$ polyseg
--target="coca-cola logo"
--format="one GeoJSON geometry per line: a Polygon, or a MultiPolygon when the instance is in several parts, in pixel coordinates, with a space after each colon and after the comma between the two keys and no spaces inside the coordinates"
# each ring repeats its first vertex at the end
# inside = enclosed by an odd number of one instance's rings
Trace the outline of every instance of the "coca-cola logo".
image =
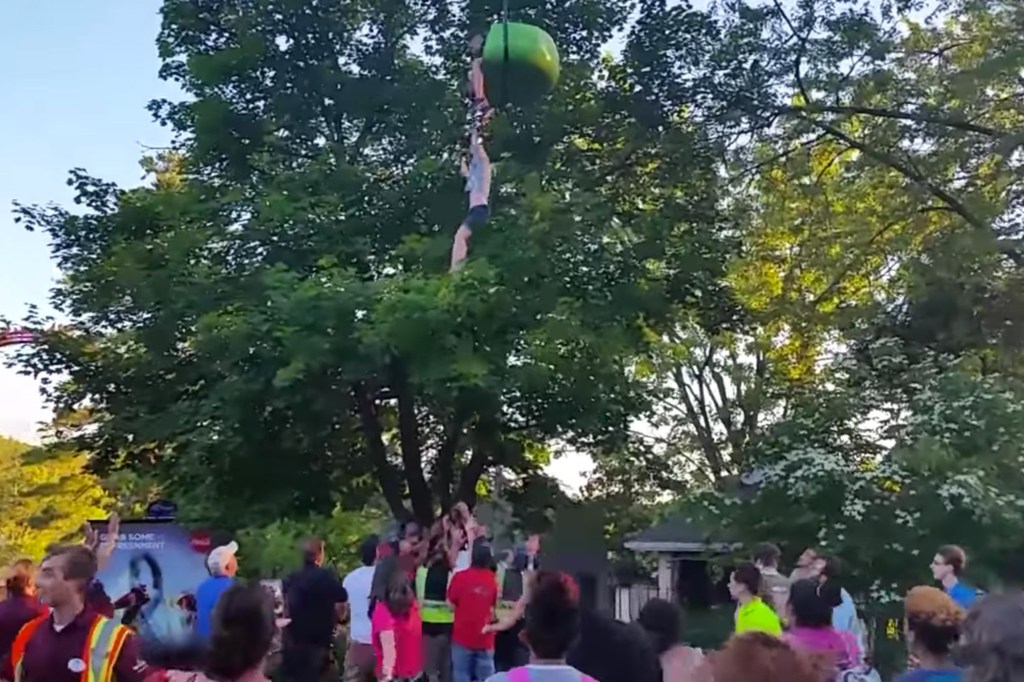
{"type": "Polygon", "coordinates": [[[209,531],[191,531],[189,540],[193,551],[198,553],[205,554],[211,550],[211,539],[209,531]]]}

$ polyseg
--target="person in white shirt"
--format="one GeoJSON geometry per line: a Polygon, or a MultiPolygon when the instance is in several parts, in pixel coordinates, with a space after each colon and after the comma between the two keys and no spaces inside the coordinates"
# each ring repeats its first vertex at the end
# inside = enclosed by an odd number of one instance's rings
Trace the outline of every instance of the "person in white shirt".
{"type": "Polygon", "coordinates": [[[374,678],[374,667],[375,661],[371,635],[370,606],[370,595],[380,540],[378,536],[372,535],[363,540],[360,546],[361,561],[363,565],[350,572],[343,580],[343,585],[348,594],[350,607],[350,637],[344,665],[344,682],[371,682],[374,678]]]}

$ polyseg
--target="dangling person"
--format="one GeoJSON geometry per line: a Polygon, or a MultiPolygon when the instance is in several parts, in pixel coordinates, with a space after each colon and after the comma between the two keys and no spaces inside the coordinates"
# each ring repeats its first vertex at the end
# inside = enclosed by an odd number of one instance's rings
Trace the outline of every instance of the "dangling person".
{"type": "Polygon", "coordinates": [[[492,175],[492,166],[479,134],[472,134],[471,139],[468,165],[464,158],[461,163],[461,173],[466,179],[465,190],[468,196],[468,212],[458,228],[454,238],[451,254],[450,272],[458,271],[468,254],[469,242],[474,230],[486,224],[490,214],[489,203],[492,175]]]}
{"type": "Polygon", "coordinates": [[[471,64],[468,76],[467,88],[470,98],[470,133],[475,134],[488,122],[494,111],[486,97],[485,84],[482,63],[482,54],[484,42],[484,36],[478,32],[471,34],[468,45],[471,58],[471,64]]]}

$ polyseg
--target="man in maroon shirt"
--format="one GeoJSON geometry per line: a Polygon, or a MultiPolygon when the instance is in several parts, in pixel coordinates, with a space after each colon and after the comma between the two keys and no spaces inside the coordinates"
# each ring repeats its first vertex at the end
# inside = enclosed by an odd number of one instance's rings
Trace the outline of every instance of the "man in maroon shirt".
{"type": "Polygon", "coordinates": [[[6,660],[10,654],[11,647],[17,634],[24,625],[44,613],[45,609],[35,597],[34,574],[34,566],[30,560],[24,559],[18,561],[13,565],[11,573],[6,580],[6,588],[7,598],[0,605],[0,661],[6,660]]]}
{"type": "MultiPolygon", "coordinates": [[[[89,679],[89,670],[97,671],[96,682],[142,682],[148,672],[146,664],[138,659],[138,642],[128,629],[98,615],[85,607],[86,591],[97,570],[96,554],[89,548],[80,544],[52,548],[41,564],[36,580],[40,601],[52,607],[50,616],[40,621],[33,621],[22,630],[12,649],[12,668],[21,667],[20,682],[82,682],[89,679]]],[[[5,669],[6,679],[13,679],[13,669],[5,669]]]]}

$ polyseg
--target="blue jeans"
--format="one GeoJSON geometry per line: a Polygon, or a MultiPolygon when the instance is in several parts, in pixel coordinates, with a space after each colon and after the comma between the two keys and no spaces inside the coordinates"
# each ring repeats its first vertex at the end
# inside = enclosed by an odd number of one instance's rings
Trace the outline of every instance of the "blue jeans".
{"type": "Polygon", "coordinates": [[[454,643],[451,646],[452,670],[452,682],[482,682],[495,673],[493,650],[478,650],[468,649],[454,643]]]}

